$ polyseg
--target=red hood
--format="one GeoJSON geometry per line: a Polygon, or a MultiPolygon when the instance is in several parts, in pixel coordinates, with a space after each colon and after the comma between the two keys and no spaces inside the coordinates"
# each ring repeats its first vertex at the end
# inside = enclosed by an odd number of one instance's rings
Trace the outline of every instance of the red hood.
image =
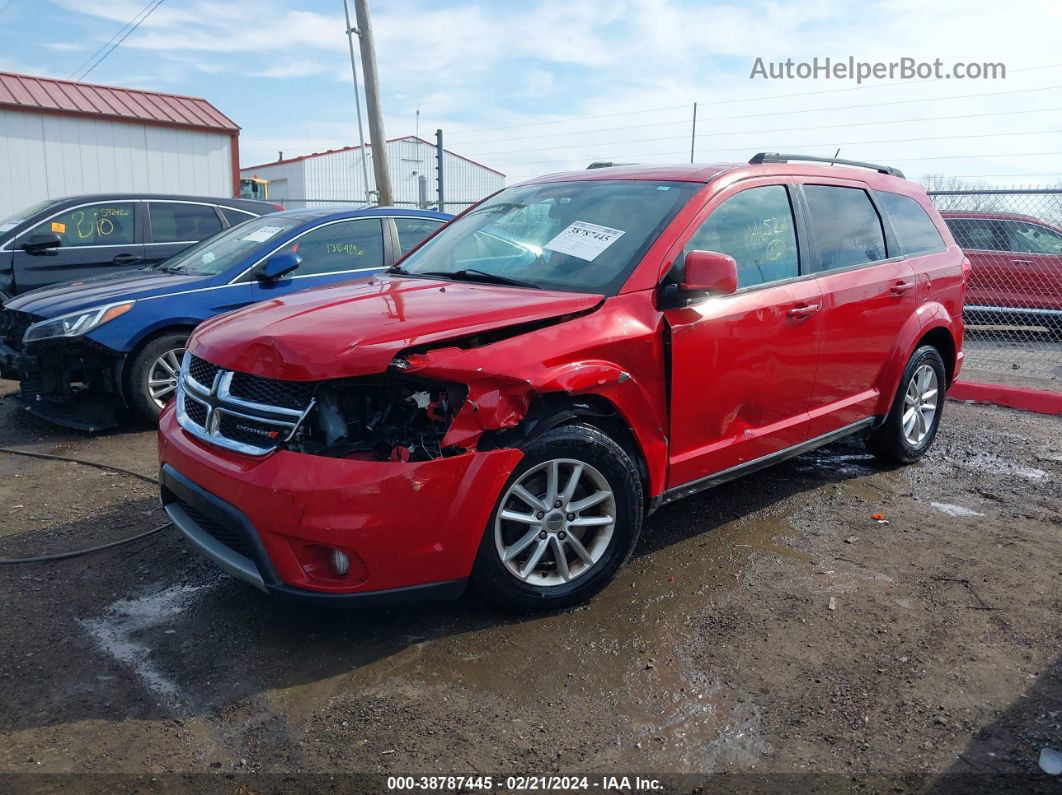
{"type": "Polygon", "coordinates": [[[385,277],[305,291],[262,302],[203,323],[193,335],[188,347],[196,355],[222,367],[267,377],[289,380],[313,380],[383,373],[400,350],[529,322],[540,321],[591,309],[603,300],[603,296],[413,278],[385,277]]]}

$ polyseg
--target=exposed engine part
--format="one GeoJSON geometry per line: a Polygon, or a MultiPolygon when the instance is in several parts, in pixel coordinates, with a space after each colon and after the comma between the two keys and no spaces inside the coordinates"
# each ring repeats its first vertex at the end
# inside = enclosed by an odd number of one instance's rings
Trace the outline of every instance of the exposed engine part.
{"type": "Polygon", "coordinates": [[[316,404],[286,446],[297,452],[337,457],[370,458],[386,461],[426,461],[462,451],[442,448],[441,442],[467,394],[467,387],[417,379],[386,377],[347,379],[320,383],[316,391],[316,404]]]}

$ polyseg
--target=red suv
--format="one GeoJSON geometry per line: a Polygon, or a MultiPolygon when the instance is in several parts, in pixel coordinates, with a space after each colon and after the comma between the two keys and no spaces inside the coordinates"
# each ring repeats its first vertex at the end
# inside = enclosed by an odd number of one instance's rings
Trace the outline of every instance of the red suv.
{"type": "Polygon", "coordinates": [[[631,553],[645,517],[658,507],[850,434],[863,435],[870,450],[887,462],[908,463],[922,456],[935,438],[947,389],[961,368],[963,294],[970,267],[923,190],[892,168],[834,160],[840,167],[796,163],[816,159],[764,153],[741,165],[620,167],[546,176],[502,190],[447,224],[382,276],[281,297],[207,321],[190,337],[177,398],[160,418],[161,496],[171,518],[193,544],[230,572],[266,591],[335,604],[456,596],[469,580],[507,609],[560,608],[585,599],[604,587],[631,553]]]}
{"type": "Polygon", "coordinates": [[[1062,332],[1062,230],[1032,216],[1011,213],[942,211],[941,215],[972,263],[972,270],[966,299],[965,316],[971,324],[979,323],[1026,326],[1043,326],[1058,333],[1062,332]]]}

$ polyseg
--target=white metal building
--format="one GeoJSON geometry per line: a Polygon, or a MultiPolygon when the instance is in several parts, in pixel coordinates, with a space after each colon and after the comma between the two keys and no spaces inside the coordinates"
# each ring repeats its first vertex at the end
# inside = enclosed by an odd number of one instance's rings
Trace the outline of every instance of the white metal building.
{"type": "MultiPolygon", "coordinates": [[[[368,171],[370,190],[376,190],[371,159],[371,147],[367,145],[364,152],[361,147],[353,146],[295,157],[243,168],[240,172],[243,178],[259,178],[269,180],[269,198],[291,207],[322,206],[332,202],[360,202],[366,199],[364,172],[368,171]],[[369,158],[363,170],[362,157],[369,158]]],[[[424,200],[434,207],[437,197],[437,162],[435,145],[414,135],[387,140],[388,156],[395,201],[397,205],[418,206],[424,200]]],[[[504,174],[445,149],[443,162],[445,210],[456,213],[504,186],[504,174]]]]}
{"type": "Polygon", "coordinates": [[[0,72],[0,219],[42,200],[86,193],[113,192],[172,193],[227,197],[238,194],[238,126],[204,99],[0,72]]]}

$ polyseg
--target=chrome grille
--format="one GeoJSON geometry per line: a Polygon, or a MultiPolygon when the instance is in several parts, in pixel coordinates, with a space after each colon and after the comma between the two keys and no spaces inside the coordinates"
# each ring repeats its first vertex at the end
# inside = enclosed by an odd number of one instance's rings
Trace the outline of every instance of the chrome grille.
{"type": "Polygon", "coordinates": [[[250,455],[267,455],[292,436],[313,405],[314,384],[271,380],[223,369],[186,352],[182,365],[177,398],[177,419],[182,428],[194,436],[215,445],[250,455]],[[236,389],[233,384],[242,383],[246,388],[250,378],[254,380],[253,388],[236,389]]]}
{"type": "Polygon", "coordinates": [[[242,400],[300,410],[305,407],[312,396],[315,384],[308,382],[285,381],[270,379],[234,371],[231,386],[231,394],[242,400]]]}
{"type": "Polygon", "coordinates": [[[215,377],[220,368],[196,356],[189,356],[188,373],[194,380],[207,389],[212,386],[215,377]]]}

